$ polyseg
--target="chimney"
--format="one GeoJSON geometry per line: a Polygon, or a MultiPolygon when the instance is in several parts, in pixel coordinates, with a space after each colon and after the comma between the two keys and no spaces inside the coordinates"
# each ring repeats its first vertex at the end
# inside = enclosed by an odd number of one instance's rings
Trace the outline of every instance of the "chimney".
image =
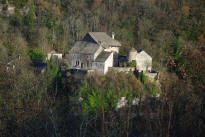
{"type": "Polygon", "coordinates": [[[115,33],[113,31],[111,34],[111,38],[114,39],[115,39],[115,33]]]}

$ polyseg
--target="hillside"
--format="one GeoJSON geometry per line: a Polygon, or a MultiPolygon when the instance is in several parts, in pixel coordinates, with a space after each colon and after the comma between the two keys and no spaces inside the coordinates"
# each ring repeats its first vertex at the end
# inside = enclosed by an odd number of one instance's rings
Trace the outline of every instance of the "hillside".
{"type": "Polygon", "coordinates": [[[205,0],[142,0],[0,0],[0,136],[5,137],[33,136],[45,137],[50,136],[59,137],[70,136],[74,137],[79,136],[89,136],[87,137],[106,136],[134,136],[173,137],[189,136],[203,137],[205,126],[205,48],[205,0]],[[154,69],[160,71],[160,77],[159,81],[161,86],[160,97],[155,98],[155,93],[159,91],[154,82],[146,81],[145,76],[137,77],[131,73],[126,74],[122,73],[117,74],[113,73],[109,73],[104,76],[91,76],[80,78],[75,78],[57,66],[66,64],[54,61],[46,62],[45,57],[48,52],[54,50],[62,53],[67,57],[69,51],[77,40],[81,40],[87,32],[115,32],[115,37],[122,45],[119,55],[128,56],[129,48],[142,49],[152,56],[154,69]],[[36,75],[36,71],[32,65],[34,61],[41,62],[43,67],[47,63],[46,73],[36,75]],[[125,97],[128,101],[128,106],[118,111],[115,108],[120,97],[125,97]],[[138,106],[131,103],[136,98],[140,99],[138,106]],[[84,97],[82,103],[79,102],[79,97],[84,97]],[[15,60],[15,69],[11,65],[15,60]]]}

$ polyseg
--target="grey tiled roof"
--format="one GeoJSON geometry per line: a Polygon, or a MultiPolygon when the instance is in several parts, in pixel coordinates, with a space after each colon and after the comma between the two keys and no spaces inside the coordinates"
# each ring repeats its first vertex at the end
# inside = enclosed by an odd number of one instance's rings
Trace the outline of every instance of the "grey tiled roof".
{"type": "Polygon", "coordinates": [[[73,47],[70,51],[70,53],[85,54],[93,54],[101,47],[99,45],[94,43],[82,41],[77,41],[73,47]]]}
{"type": "Polygon", "coordinates": [[[104,32],[90,32],[88,33],[96,42],[97,43],[100,45],[102,45],[102,47],[107,48],[109,48],[111,46],[121,46],[121,45],[117,40],[113,39],[108,35],[104,32]]]}
{"type": "Polygon", "coordinates": [[[96,62],[105,62],[107,59],[112,53],[113,52],[110,52],[102,51],[98,56],[95,61],[96,62]]]}

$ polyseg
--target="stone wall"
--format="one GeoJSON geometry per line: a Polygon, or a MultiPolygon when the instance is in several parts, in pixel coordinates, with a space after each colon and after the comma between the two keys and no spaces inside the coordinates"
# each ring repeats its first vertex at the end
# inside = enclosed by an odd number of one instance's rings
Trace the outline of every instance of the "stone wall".
{"type": "Polygon", "coordinates": [[[137,69],[134,67],[111,67],[110,66],[109,71],[117,72],[115,73],[122,72],[133,72],[137,69]]]}
{"type": "Polygon", "coordinates": [[[92,69],[94,70],[99,74],[104,74],[104,70],[105,64],[104,62],[93,62],[92,65],[92,69]]]}
{"type": "Polygon", "coordinates": [[[94,60],[93,57],[94,59],[93,55],[76,54],[74,54],[70,53],[69,56],[69,67],[72,68],[77,68],[88,69],[92,69],[92,61],[94,60]]]}

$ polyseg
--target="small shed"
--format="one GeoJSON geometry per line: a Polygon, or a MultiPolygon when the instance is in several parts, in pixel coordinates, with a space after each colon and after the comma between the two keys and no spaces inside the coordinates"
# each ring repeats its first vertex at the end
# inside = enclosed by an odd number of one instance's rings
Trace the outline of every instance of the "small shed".
{"type": "Polygon", "coordinates": [[[149,55],[144,51],[139,51],[136,56],[136,69],[140,72],[145,72],[149,71],[150,72],[152,68],[152,57],[149,55]]]}
{"type": "Polygon", "coordinates": [[[59,53],[54,50],[52,51],[47,54],[47,58],[45,59],[50,60],[51,58],[52,57],[59,59],[62,59],[63,58],[63,54],[61,53],[59,53]]]}

